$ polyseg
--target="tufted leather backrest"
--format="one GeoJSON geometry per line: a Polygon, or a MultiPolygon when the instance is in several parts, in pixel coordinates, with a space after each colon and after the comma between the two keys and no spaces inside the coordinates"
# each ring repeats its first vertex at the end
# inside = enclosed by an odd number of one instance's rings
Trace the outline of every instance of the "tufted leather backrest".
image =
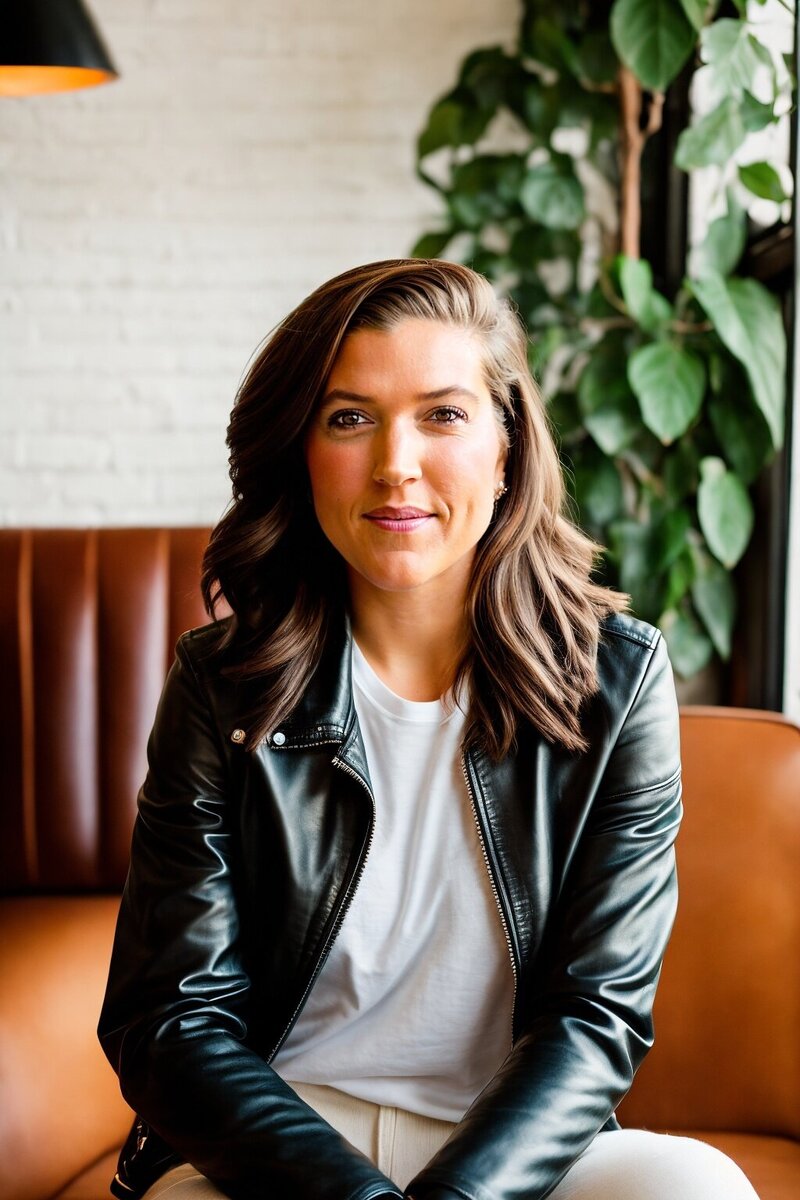
{"type": "Polygon", "coordinates": [[[146,741],[177,636],[187,628],[208,622],[199,594],[199,568],[209,531],[202,529],[0,530],[0,780],[0,885],[4,892],[119,890],[124,882],[137,792],[144,776],[146,741]]]}
{"type": "Polygon", "coordinates": [[[678,912],[655,1004],[655,1043],[619,1113],[624,1124],[675,1130],[736,1130],[800,1138],[800,728],[782,715],[767,711],[684,706],[681,712],[681,743],[685,816],[677,844],[679,888],[678,912]]]}

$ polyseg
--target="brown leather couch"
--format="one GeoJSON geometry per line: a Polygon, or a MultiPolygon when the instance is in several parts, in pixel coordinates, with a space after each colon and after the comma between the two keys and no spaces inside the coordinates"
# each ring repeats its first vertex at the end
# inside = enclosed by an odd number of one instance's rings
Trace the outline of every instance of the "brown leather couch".
{"type": "MultiPolygon", "coordinates": [[[[119,889],[123,883],[136,794],[145,769],[145,742],[175,641],[182,630],[205,621],[196,583],[207,530],[0,531],[0,782],[0,882],[0,1197],[4,1200],[101,1200],[131,1117],[97,1043],[95,1029],[106,973],[119,889]]],[[[722,1148],[743,1166],[763,1200],[797,1200],[800,1195],[800,729],[776,713],[691,707],[681,710],[685,819],[679,842],[681,903],[656,1005],[656,1042],[620,1112],[622,1124],[696,1135],[722,1148]]]]}

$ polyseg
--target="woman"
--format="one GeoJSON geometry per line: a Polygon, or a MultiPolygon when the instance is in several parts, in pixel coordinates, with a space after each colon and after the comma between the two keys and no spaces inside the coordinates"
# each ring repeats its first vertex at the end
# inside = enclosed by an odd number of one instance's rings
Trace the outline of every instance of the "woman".
{"type": "Polygon", "coordinates": [[[254,361],[237,398],[229,430],[234,502],[212,535],[202,574],[207,608],[227,600],[234,617],[181,637],[156,719],[100,1030],[101,1041],[139,1118],[121,1156],[116,1195],[364,1200],[405,1194],[420,1200],[743,1198],[755,1195],[734,1163],[702,1143],[619,1129],[614,1113],[652,1039],[651,1006],[676,901],[673,849],[681,796],[677,708],[669,660],[659,631],[623,613],[627,598],[589,581],[597,547],[568,520],[558,459],[540,398],[527,370],[525,337],[512,311],[475,272],[446,262],[394,261],[359,267],[320,287],[280,325],[254,361]]]}

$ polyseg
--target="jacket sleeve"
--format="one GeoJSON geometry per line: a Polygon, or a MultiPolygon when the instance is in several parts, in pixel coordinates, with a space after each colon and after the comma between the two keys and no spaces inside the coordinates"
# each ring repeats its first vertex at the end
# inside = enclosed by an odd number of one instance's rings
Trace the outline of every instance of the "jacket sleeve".
{"type": "Polygon", "coordinates": [[[607,765],[558,903],[545,949],[532,968],[538,972],[522,1035],[497,1073],[471,1106],[442,1148],[409,1185],[406,1193],[419,1200],[465,1197],[469,1200],[540,1200],[548,1195],[613,1114],[653,1040],[652,1006],[664,952],[674,920],[677,895],[673,845],[682,813],[678,710],[672,672],[663,637],[659,635],[607,765]]]}
{"type": "Polygon", "coordinates": [[[368,1200],[401,1192],[307,1104],[247,1045],[249,981],[237,949],[239,924],[232,867],[238,851],[232,827],[224,749],[183,638],[164,689],[148,748],[149,771],[140,793],[129,874],[122,901],[99,1032],[102,1047],[117,1072],[125,1099],[171,1148],[231,1197],[285,1200],[368,1200]]]}

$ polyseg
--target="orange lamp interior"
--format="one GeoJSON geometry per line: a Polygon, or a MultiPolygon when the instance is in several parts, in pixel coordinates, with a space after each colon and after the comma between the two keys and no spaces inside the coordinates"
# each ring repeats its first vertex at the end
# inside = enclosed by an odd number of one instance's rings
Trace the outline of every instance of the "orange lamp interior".
{"type": "Polygon", "coordinates": [[[52,66],[0,65],[0,96],[22,96],[32,94],[65,91],[96,86],[118,78],[114,73],[100,69],[62,66],[52,66]]]}

